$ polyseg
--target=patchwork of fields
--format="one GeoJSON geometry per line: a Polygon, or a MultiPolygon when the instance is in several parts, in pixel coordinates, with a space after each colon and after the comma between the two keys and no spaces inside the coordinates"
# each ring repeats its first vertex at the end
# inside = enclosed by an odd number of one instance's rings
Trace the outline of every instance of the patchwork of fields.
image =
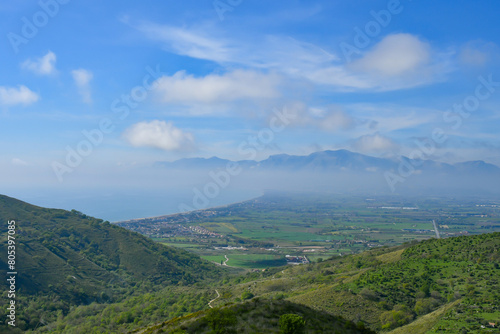
{"type": "Polygon", "coordinates": [[[120,222],[119,225],[142,233],[168,245],[180,247],[198,254],[211,261],[218,263],[227,255],[229,259],[226,265],[251,269],[259,269],[286,264],[285,255],[305,255],[310,261],[320,261],[332,256],[356,253],[376,247],[397,245],[416,240],[422,240],[436,237],[432,221],[435,220],[442,237],[476,234],[500,231],[500,201],[488,200],[454,200],[438,198],[425,198],[377,197],[373,198],[353,197],[320,194],[300,195],[267,194],[256,199],[223,207],[149,219],[120,222]]]}

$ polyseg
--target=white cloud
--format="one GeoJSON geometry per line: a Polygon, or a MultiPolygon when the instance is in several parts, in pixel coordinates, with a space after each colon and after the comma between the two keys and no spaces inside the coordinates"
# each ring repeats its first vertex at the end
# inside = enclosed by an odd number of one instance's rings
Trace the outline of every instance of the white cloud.
{"type": "Polygon", "coordinates": [[[409,73],[414,73],[430,62],[430,47],[428,43],[423,42],[416,37],[410,34],[401,34],[388,35],[361,58],[353,63],[353,67],[364,72],[372,73],[384,76],[396,76],[405,75],[409,73]]]}
{"type": "Polygon", "coordinates": [[[498,60],[500,55],[500,49],[495,43],[491,42],[486,42],[478,40],[467,42],[461,49],[459,55],[459,59],[461,63],[466,65],[473,66],[484,66],[493,59],[498,60]]]}
{"type": "Polygon", "coordinates": [[[155,120],[150,122],[142,122],[135,124],[124,132],[123,136],[130,144],[136,147],[153,147],[168,151],[183,150],[191,150],[194,146],[194,138],[192,134],[183,131],[177,128],[170,122],[155,120]]]}
{"type": "Polygon", "coordinates": [[[410,88],[429,84],[446,80],[446,75],[455,69],[453,63],[454,51],[438,52],[433,50],[429,44],[410,34],[396,34],[387,36],[359,59],[354,61],[345,67],[346,71],[353,77],[363,84],[352,88],[368,89],[378,91],[387,91],[410,88]]]}
{"type": "Polygon", "coordinates": [[[485,64],[487,62],[488,58],[488,54],[485,53],[479,50],[467,47],[462,50],[460,54],[460,58],[461,62],[470,65],[481,66],[485,64]]]}
{"type": "Polygon", "coordinates": [[[305,127],[317,129],[328,132],[333,132],[351,130],[363,122],[361,122],[347,113],[340,106],[332,105],[325,107],[309,107],[300,102],[296,102],[287,104],[287,113],[293,116],[290,120],[290,125],[297,127],[305,127]]]}
{"type": "Polygon", "coordinates": [[[371,135],[365,135],[358,138],[353,142],[352,147],[357,151],[363,153],[373,153],[392,154],[399,150],[399,147],[393,140],[378,133],[371,135]]]}
{"type": "Polygon", "coordinates": [[[344,130],[352,129],[356,124],[356,120],[341,109],[330,109],[323,119],[320,122],[320,127],[325,130],[329,131],[344,130]]]}
{"type": "Polygon", "coordinates": [[[42,75],[50,75],[56,72],[55,64],[57,59],[55,53],[49,51],[46,55],[40,58],[33,60],[29,59],[22,63],[21,66],[23,68],[32,71],[37,74],[42,75]]]}
{"type": "Polygon", "coordinates": [[[92,103],[91,91],[90,86],[90,81],[92,80],[93,76],[92,72],[84,69],[78,69],[71,72],[75,83],[82,98],[83,102],[88,104],[92,103]]]}
{"type": "Polygon", "coordinates": [[[0,105],[8,106],[19,105],[28,105],[38,101],[39,95],[32,91],[24,85],[21,85],[16,88],[10,87],[0,86],[0,105]]]}
{"type": "Polygon", "coordinates": [[[157,80],[157,86],[155,90],[161,101],[165,103],[191,104],[216,104],[239,100],[252,99],[266,99],[279,97],[279,93],[277,87],[280,80],[276,75],[268,74],[262,74],[257,72],[251,71],[236,70],[222,75],[212,74],[202,77],[196,77],[189,75],[184,71],[178,72],[171,76],[164,76],[157,80]]]}
{"type": "Polygon", "coordinates": [[[304,78],[316,84],[333,87],[337,90],[344,91],[350,91],[362,89],[369,89],[374,87],[373,83],[363,77],[354,74],[346,70],[343,66],[337,65],[327,65],[326,67],[318,66],[310,71],[304,71],[301,73],[304,78]]]}
{"type": "Polygon", "coordinates": [[[12,161],[11,161],[14,166],[28,166],[28,163],[18,158],[13,158],[12,161]]]}

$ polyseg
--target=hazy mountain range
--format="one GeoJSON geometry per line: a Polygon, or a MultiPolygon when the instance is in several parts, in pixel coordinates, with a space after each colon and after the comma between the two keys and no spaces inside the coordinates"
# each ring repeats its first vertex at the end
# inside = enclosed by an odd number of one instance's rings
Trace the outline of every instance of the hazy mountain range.
{"type": "MultiPolygon", "coordinates": [[[[233,173],[227,184],[235,188],[246,189],[289,191],[305,190],[310,191],[324,191],[348,194],[373,194],[438,195],[471,196],[498,195],[500,191],[500,167],[481,161],[469,161],[452,164],[431,160],[411,159],[407,157],[387,158],[374,157],[345,150],[328,150],[316,152],[305,156],[283,154],[273,155],[263,161],[245,160],[235,162],[217,157],[207,158],[188,158],[170,162],[156,162],[156,169],[168,171],[169,178],[178,173],[189,178],[205,180],[205,186],[213,181],[225,187],[223,174],[229,175],[232,169],[237,169],[239,173],[233,173]]],[[[203,183],[197,183],[201,187],[203,183]]]]}
{"type": "MultiPolygon", "coordinates": [[[[452,174],[456,173],[487,174],[500,174],[500,168],[495,165],[481,161],[470,161],[452,164],[444,163],[431,160],[424,160],[410,159],[403,156],[396,159],[382,158],[374,157],[345,150],[327,150],[313,153],[305,156],[291,155],[285,154],[273,155],[263,161],[245,160],[237,161],[238,165],[245,169],[266,170],[309,171],[316,171],[325,172],[338,170],[342,171],[361,172],[393,172],[397,173],[401,165],[406,166],[412,166],[416,171],[435,172],[452,174]]],[[[232,161],[215,157],[209,158],[186,158],[171,162],[157,162],[155,165],[173,169],[199,169],[206,170],[222,168],[226,168],[227,164],[232,161]]]]}

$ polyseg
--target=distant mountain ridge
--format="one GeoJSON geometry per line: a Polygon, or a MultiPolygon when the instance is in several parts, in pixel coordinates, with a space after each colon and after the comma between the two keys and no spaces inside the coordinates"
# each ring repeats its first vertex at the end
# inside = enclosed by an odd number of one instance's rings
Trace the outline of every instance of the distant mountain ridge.
{"type": "MultiPolygon", "coordinates": [[[[410,164],[418,170],[451,173],[479,173],[483,174],[500,173],[500,168],[495,165],[481,161],[470,161],[452,164],[444,163],[431,160],[421,160],[411,159],[403,156],[398,159],[380,158],[357,153],[347,150],[342,149],[340,150],[328,150],[315,152],[305,156],[283,154],[273,155],[263,161],[243,160],[237,162],[240,167],[265,170],[312,171],[325,171],[339,170],[361,172],[381,172],[397,170],[402,161],[410,164]]],[[[233,161],[216,157],[209,158],[186,158],[171,162],[157,162],[155,166],[174,169],[208,169],[225,168],[227,164],[233,161]]]]}

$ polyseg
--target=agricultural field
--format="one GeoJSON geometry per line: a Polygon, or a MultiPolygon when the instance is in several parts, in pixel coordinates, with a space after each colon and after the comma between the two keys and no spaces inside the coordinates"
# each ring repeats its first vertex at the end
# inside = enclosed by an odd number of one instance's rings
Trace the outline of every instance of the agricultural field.
{"type": "Polygon", "coordinates": [[[433,224],[434,220],[442,238],[454,236],[479,234],[500,231],[500,200],[466,199],[379,197],[348,197],[329,194],[282,194],[270,193],[258,198],[227,206],[181,214],[116,223],[119,225],[146,235],[164,244],[183,248],[220,264],[220,259],[226,255],[230,258],[226,265],[251,269],[259,269],[286,264],[285,255],[304,255],[311,261],[322,261],[334,256],[358,253],[373,248],[384,246],[394,246],[413,241],[418,241],[436,237],[433,224]]]}
{"type": "Polygon", "coordinates": [[[244,254],[233,253],[228,255],[203,255],[201,257],[207,260],[211,261],[220,265],[222,263],[227,266],[251,269],[264,269],[270,267],[278,266],[282,266],[287,264],[285,257],[280,255],[260,254],[254,254],[250,253],[244,254]],[[226,262],[226,256],[228,260],[226,262]]]}

